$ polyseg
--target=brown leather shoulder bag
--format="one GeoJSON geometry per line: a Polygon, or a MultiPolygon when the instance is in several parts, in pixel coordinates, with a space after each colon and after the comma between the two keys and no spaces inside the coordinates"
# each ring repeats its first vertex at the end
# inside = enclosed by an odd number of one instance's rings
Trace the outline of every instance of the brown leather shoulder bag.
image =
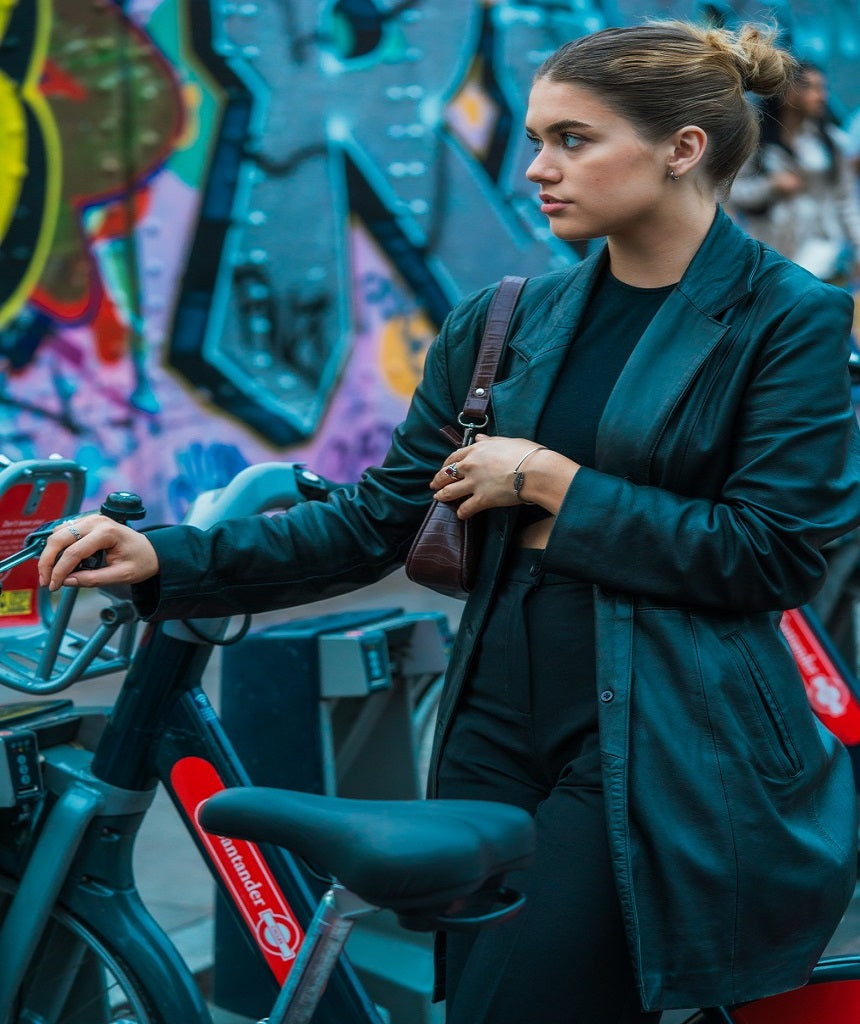
{"type": "MultiPolygon", "coordinates": [[[[473,518],[465,521],[457,518],[455,504],[433,500],[406,558],[406,574],[410,580],[447,596],[465,598],[474,585],[478,551],[475,534],[478,525],[473,518]]],[[[490,385],[494,382],[512,315],[526,279],[508,275],[500,283],[490,305],[473,376],[463,409],[457,420],[463,436],[451,426],[442,430],[457,447],[470,445],[478,431],[486,430],[489,420],[490,385]]]]}

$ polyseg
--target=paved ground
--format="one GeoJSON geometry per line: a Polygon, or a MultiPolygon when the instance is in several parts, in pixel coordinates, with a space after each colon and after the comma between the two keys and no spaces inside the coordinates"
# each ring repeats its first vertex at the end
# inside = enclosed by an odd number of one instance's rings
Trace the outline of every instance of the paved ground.
{"type": "MultiPolygon", "coordinates": [[[[210,989],[213,940],[213,885],[168,799],[160,793],[144,823],[136,846],[135,867],[141,894],[156,918],[172,938],[197,975],[205,992],[210,989]]],[[[460,606],[423,591],[418,592],[398,576],[364,593],[361,604],[366,607],[402,606],[409,611],[444,610],[452,623],[456,622],[460,606]]],[[[860,890],[827,952],[833,953],[860,952],[860,895],[860,890]]],[[[109,677],[80,685],[73,695],[81,703],[111,703],[119,680],[109,677]]],[[[311,610],[299,609],[291,616],[296,618],[359,606],[354,597],[350,601],[322,602],[311,610]]],[[[215,653],[206,676],[205,688],[217,707],[221,665],[215,653]]],[[[246,1019],[213,1007],[213,1024],[245,1024],[246,1019]]],[[[664,1024],[677,1024],[687,1016],[681,1012],[664,1014],[664,1024]]],[[[286,618],[282,615],[261,617],[258,626],[286,618]]]]}

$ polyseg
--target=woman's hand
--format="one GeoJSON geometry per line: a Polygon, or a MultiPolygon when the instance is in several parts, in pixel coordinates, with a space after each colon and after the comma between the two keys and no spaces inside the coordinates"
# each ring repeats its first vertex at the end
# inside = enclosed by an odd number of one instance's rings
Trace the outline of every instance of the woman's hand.
{"type": "Polygon", "coordinates": [[[769,179],[772,188],[778,197],[788,198],[801,193],[806,190],[806,184],[801,174],[788,170],[773,173],[769,179]]]}
{"type": "Polygon", "coordinates": [[[56,527],[49,538],[38,562],[39,583],[55,592],[60,586],[95,587],[116,584],[139,583],[157,574],[159,570],[158,557],[146,536],[109,518],[94,514],[75,519],[56,527]],[[76,566],[85,558],[100,551],[104,552],[105,566],[94,570],[77,570],[76,566]]]}
{"type": "Polygon", "coordinates": [[[538,503],[555,515],[579,465],[571,460],[523,438],[492,437],[478,433],[474,444],[454,451],[430,483],[438,501],[460,502],[457,510],[459,518],[466,519],[487,508],[514,506],[523,502],[538,503]],[[523,483],[518,496],[514,488],[517,466],[526,459],[522,466],[523,483]],[[456,467],[455,476],[448,470],[456,467]]]}

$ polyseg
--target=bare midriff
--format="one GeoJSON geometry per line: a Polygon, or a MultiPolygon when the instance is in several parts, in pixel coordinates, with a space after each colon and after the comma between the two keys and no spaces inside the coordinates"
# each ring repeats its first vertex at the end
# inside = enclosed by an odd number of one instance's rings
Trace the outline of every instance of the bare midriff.
{"type": "Polygon", "coordinates": [[[520,547],[534,549],[542,549],[546,548],[555,520],[555,516],[548,516],[523,527],[516,536],[516,544],[520,547]]]}

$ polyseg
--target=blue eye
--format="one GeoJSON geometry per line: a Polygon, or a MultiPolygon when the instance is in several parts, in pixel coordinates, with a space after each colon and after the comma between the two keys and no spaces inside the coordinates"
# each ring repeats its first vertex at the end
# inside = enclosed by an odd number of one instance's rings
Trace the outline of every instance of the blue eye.
{"type": "Polygon", "coordinates": [[[561,137],[563,147],[567,149],[576,149],[581,143],[583,141],[580,136],[570,133],[564,133],[561,137]]]}
{"type": "Polygon", "coordinates": [[[537,153],[541,151],[543,145],[541,141],[537,138],[533,136],[529,135],[527,138],[533,149],[537,153]]]}

